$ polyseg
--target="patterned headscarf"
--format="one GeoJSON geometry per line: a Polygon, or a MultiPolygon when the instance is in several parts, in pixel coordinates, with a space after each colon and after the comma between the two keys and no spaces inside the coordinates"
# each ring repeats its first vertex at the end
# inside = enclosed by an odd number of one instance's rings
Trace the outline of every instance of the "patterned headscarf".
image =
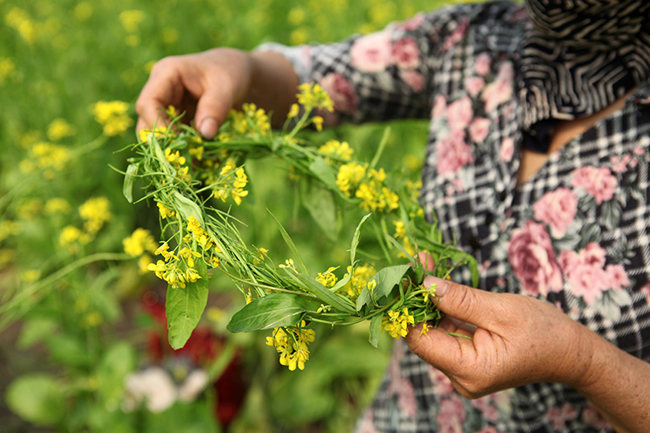
{"type": "Polygon", "coordinates": [[[525,107],[524,126],[536,140],[540,151],[548,150],[549,135],[541,138],[535,129],[549,130],[543,125],[553,125],[556,120],[569,120],[599,111],[612,103],[639,84],[650,79],[650,0],[525,0],[533,24],[522,51],[523,85],[519,93],[525,107]]]}

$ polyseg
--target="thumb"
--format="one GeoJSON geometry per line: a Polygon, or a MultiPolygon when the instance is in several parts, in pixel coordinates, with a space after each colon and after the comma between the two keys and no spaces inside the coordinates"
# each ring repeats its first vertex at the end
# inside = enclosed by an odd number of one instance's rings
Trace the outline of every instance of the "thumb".
{"type": "Polygon", "coordinates": [[[196,127],[203,138],[211,141],[216,135],[220,126],[223,124],[234,101],[232,93],[220,86],[214,85],[205,89],[205,91],[198,100],[195,118],[196,127]]]}
{"type": "Polygon", "coordinates": [[[429,287],[436,284],[436,295],[438,298],[438,308],[443,312],[450,316],[465,322],[470,323],[479,327],[489,329],[494,322],[495,313],[494,308],[498,304],[496,298],[497,294],[476,289],[447,280],[431,276],[427,276],[424,280],[424,286],[429,287]]]}

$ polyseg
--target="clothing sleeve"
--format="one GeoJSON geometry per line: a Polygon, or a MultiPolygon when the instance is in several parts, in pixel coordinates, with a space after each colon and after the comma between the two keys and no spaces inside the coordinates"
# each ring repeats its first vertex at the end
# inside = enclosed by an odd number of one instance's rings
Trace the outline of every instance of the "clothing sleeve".
{"type": "Polygon", "coordinates": [[[449,14],[435,12],[428,14],[419,14],[404,22],[391,24],[381,31],[363,36],[356,35],[339,43],[307,45],[295,47],[288,47],[277,44],[263,44],[257,50],[271,50],[279,52],[292,62],[301,82],[318,82],[333,100],[335,112],[329,116],[324,112],[325,123],[331,125],[343,120],[357,123],[402,118],[429,118],[431,110],[431,93],[433,74],[431,57],[438,47],[438,36],[448,19],[449,14]]]}

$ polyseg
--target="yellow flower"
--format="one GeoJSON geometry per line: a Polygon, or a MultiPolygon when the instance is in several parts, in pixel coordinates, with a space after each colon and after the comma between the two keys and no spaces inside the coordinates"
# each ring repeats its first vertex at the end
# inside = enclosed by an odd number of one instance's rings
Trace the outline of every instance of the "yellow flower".
{"type": "Polygon", "coordinates": [[[202,277],[199,274],[195,269],[190,267],[186,270],[185,274],[185,278],[187,282],[189,282],[193,283],[197,281],[202,277]]]}
{"type": "Polygon", "coordinates": [[[44,211],[46,215],[53,215],[59,213],[69,213],[71,209],[70,204],[65,200],[61,198],[52,198],[46,202],[44,211]]]}
{"type": "MultiPolygon", "coordinates": [[[[369,280],[376,274],[375,270],[372,266],[368,265],[362,265],[355,267],[349,282],[345,287],[347,295],[353,300],[356,300],[363,288],[367,285],[369,280]]],[[[352,266],[348,266],[347,271],[349,275],[352,266]]]]}
{"type": "Polygon", "coordinates": [[[194,257],[202,257],[202,255],[186,247],[184,247],[179,251],[179,255],[184,258],[187,259],[188,266],[192,268],[194,267],[194,257]]]}
{"type": "Polygon", "coordinates": [[[282,328],[275,328],[272,337],[267,337],[266,344],[275,348],[280,355],[280,364],[288,367],[292,372],[297,368],[303,370],[306,362],[309,358],[308,344],[314,341],[315,333],[313,330],[304,329],[305,323],[303,320],[300,325],[282,328]]]}
{"type": "Polygon", "coordinates": [[[137,228],[130,237],[125,238],[123,241],[124,251],[132,257],[138,257],[145,253],[145,251],[154,252],[157,250],[157,246],[153,237],[149,231],[141,228],[137,228]]]}
{"type": "Polygon", "coordinates": [[[128,103],[120,101],[99,101],[93,105],[93,113],[96,121],[102,125],[104,134],[108,136],[114,136],[122,133],[128,129],[133,123],[132,119],[127,114],[129,107],[128,103]]]}
{"type": "Polygon", "coordinates": [[[76,128],[68,123],[65,119],[58,118],[51,122],[48,128],[47,135],[49,139],[53,141],[57,141],[65,137],[74,135],[76,132],[76,128]]]}
{"type": "Polygon", "coordinates": [[[119,18],[125,30],[130,33],[137,31],[139,24],[143,21],[145,16],[144,12],[137,10],[128,10],[120,13],[119,18]]]}
{"type": "Polygon", "coordinates": [[[58,145],[42,142],[33,145],[30,149],[28,155],[36,164],[39,168],[46,169],[50,168],[57,170],[61,170],[69,160],[69,151],[66,147],[58,145]]]}
{"type": "Polygon", "coordinates": [[[401,312],[399,311],[389,310],[388,315],[383,317],[382,324],[382,329],[387,331],[391,337],[398,339],[398,338],[407,336],[408,330],[408,325],[414,325],[414,319],[413,315],[410,315],[407,308],[403,308],[401,312]]]}
{"type": "Polygon", "coordinates": [[[86,220],[84,226],[85,230],[91,234],[95,234],[103,227],[104,223],[112,219],[112,215],[109,210],[110,206],[110,202],[104,197],[96,197],[88,200],[79,207],[79,213],[82,218],[86,220]]]}
{"type": "Polygon", "coordinates": [[[299,114],[299,105],[294,103],[294,104],[291,105],[290,110],[287,116],[288,119],[293,118],[298,116],[299,114]]]}
{"type": "Polygon", "coordinates": [[[24,271],[21,276],[22,281],[27,282],[31,282],[35,281],[39,279],[41,275],[41,270],[32,269],[30,270],[24,271]]]}
{"type": "Polygon", "coordinates": [[[1,242],[10,236],[15,235],[20,233],[21,229],[20,223],[10,220],[4,220],[0,222],[0,242],[1,242]]]}
{"type": "Polygon", "coordinates": [[[142,274],[146,274],[148,270],[149,265],[153,263],[152,258],[147,254],[145,254],[140,257],[138,261],[138,265],[139,273],[142,274]]]}
{"type": "Polygon", "coordinates": [[[315,108],[323,109],[332,112],[333,110],[333,103],[327,92],[324,91],[321,86],[315,83],[304,83],[299,86],[299,92],[297,95],[298,103],[304,106],[305,110],[309,112],[315,108]]]}
{"type": "Polygon", "coordinates": [[[8,25],[18,31],[19,35],[29,44],[34,44],[37,35],[36,30],[36,24],[30,17],[26,11],[17,7],[13,7],[5,16],[5,20],[8,25]]]}
{"type": "Polygon", "coordinates": [[[187,162],[186,161],[185,157],[180,156],[179,150],[173,153],[172,152],[171,148],[166,148],[164,152],[167,161],[172,164],[177,165],[183,165],[187,162]]]}
{"type": "Polygon", "coordinates": [[[174,216],[177,214],[173,211],[164,206],[162,203],[158,202],[157,205],[160,214],[163,219],[176,217],[174,216]]]}
{"type": "Polygon", "coordinates": [[[82,237],[82,231],[76,227],[72,226],[67,226],[63,228],[63,229],[59,237],[59,244],[63,247],[70,247],[74,243],[82,237]]]}
{"type": "Polygon", "coordinates": [[[144,129],[140,130],[138,135],[140,142],[148,142],[149,136],[153,134],[154,137],[159,138],[163,138],[167,133],[167,128],[164,126],[157,126],[153,129],[144,129]]]}
{"type": "Polygon", "coordinates": [[[397,220],[399,221],[392,221],[395,226],[395,237],[398,238],[405,236],[406,232],[406,230],[404,224],[401,220],[397,220]]]}
{"type": "Polygon", "coordinates": [[[38,217],[42,211],[43,205],[41,200],[36,198],[27,200],[19,205],[16,210],[16,215],[21,219],[30,219],[38,217]]]}
{"type": "Polygon", "coordinates": [[[318,273],[316,280],[324,286],[329,288],[334,286],[339,279],[332,273],[338,268],[334,267],[330,267],[326,272],[322,273],[318,273]]]}
{"type": "Polygon", "coordinates": [[[349,197],[351,196],[351,192],[356,188],[366,175],[366,165],[362,166],[355,162],[351,162],[341,166],[338,171],[336,183],[339,189],[349,197]]]}
{"type": "Polygon", "coordinates": [[[324,119],[320,116],[314,116],[312,119],[312,121],[316,128],[318,132],[322,131],[324,119]]]}
{"type": "Polygon", "coordinates": [[[190,148],[189,151],[190,155],[194,156],[198,161],[201,161],[203,157],[204,149],[203,145],[195,148],[190,148]]]}
{"type": "Polygon", "coordinates": [[[0,83],[4,83],[7,79],[13,76],[15,72],[15,63],[9,58],[0,58],[0,83]]]}
{"type": "MultiPolygon", "coordinates": [[[[347,142],[340,142],[336,140],[330,140],[320,147],[318,151],[319,153],[331,156],[334,156],[342,160],[349,161],[351,158],[354,152],[347,142]]],[[[329,162],[329,157],[325,160],[329,162]]]]}

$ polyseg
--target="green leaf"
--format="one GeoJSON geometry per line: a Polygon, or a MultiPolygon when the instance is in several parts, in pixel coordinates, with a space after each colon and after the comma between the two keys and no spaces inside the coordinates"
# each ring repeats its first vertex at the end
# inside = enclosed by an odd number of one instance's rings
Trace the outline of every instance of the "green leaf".
{"type": "Polygon", "coordinates": [[[384,131],[383,135],[376,152],[370,164],[369,168],[375,168],[384,150],[390,136],[391,131],[391,127],[386,127],[384,131]]]}
{"type": "Polygon", "coordinates": [[[358,313],[365,305],[369,305],[372,301],[369,290],[365,287],[364,287],[357,298],[356,305],[356,309],[358,313]]]}
{"type": "Polygon", "coordinates": [[[25,420],[37,425],[53,425],[60,421],[64,415],[64,396],[59,382],[51,376],[43,374],[34,374],[23,376],[14,381],[9,387],[6,393],[6,401],[10,409],[25,420]]]}
{"type": "Polygon", "coordinates": [[[130,164],[127,168],[123,186],[123,194],[126,199],[129,203],[133,203],[133,185],[136,178],[135,176],[138,172],[139,164],[130,164]]]}
{"type": "Polygon", "coordinates": [[[369,331],[369,343],[377,349],[380,337],[381,329],[383,314],[378,314],[373,316],[370,322],[369,331]]]}
{"type": "Polygon", "coordinates": [[[311,182],[305,182],[301,191],[301,201],[303,205],[308,211],[314,220],[332,242],[337,241],[338,233],[336,215],[337,210],[334,197],[331,191],[311,182]]]}
{"type": "Polygon", "coordinates": [[[303,260],[294,243],[291,238],[282,225],[279,221],[271,211],[267,209],[276,222],[283,238],[285,242],[289,248],[297,263],[297,265],[300,271],[305,274],[310,274],[303,260]]]}
{"type": "Polygon", "coordinates": [[[181,194],[177,191],[173,191],[173,195],[179,210],[185,219],[189,219],[190,216],[194,216],[198,221],[203,228],[205,228],[204,220],[203,219],[201,210],[198,205],[186,197],[181,194]]]}
{"type": "Polygon", "coordinates": [[[47,337],[53,334],[58,327],[58,322],[53,319],[42,317],[38,318],[35,318],[25,322],[22,327],[20,335],[17,344],[19,348],[24,349],[31,347],[34,344],[43,340],[47,337]]]}
{"type": "Polygon", "coordinates": [[[371,281],[375,280],[377,284],[372,293],[374,299],[379,299],[390,294],[393,288],[401,282],[407,272],[413,268],[409,265],[398,265],[396,266],[387,267],[382,269],[369,280],[371,281]]]}
{"type": "Polygon", "coordinates": [[[136,366],[136,356],[133,348],[126,343],[122,342],[109,348],[98,367],[97,372],[97,377],[99,381],[99,385],[98,392],[101,396],[107,408],[117,408],[123,396],[125,377],[134,370],[136,366]]]}
{"type": "Polygon", "coordinates": [[[289,268],[285,268],[286,273],[298,284],[306,290],[316,296],[325,304],[333,306],[340,311],[344,311],[350,313],[355,313],[355,309],[347,297],[345,298],[331,291],[321,284],[307,276],[296,272],[289,268]]]}
{"type": "Polygon", "coordinates": [[[331,190],[336,191],[340,191],[336,183],[336,179],[333,168],[321,157],[316,157],[312,162],[309,167],[310,170],[314,175],[318,179],[331,190]]]}
{"type": "MultiPolygon", "coordinates": [[[[448,245],[445,245],[433,242],[428,239],[418,239],[419,243],[431,252],[448,257],[457,265],[467,265],[471,274],[473,287],[478,287],[479,276],[478,265],[475,258],[471,255],[448,245]]],[[[434,259],[435,261],[435,254],[434,259]]]]}
{"type": "Polygon", "coordinates": [[[305,312],[314,312],[320,307],[321,302],[315,299],[299,295],[295,295],[284,293],[275,293],[254,300],[233,315],[227,327],[229,331],[234,333],[241,332],[247,332],[294,325],[299,323],[305,312]]]}
{"type": "Polygon", "coordinates": [[[207,265],[201,260],[197,260],[195,267],[201,278],[194,283],[186,283],[186,288],[173,288],[169,286],[167,291],[166,310],[169,331],[168,336],[169,343],[173,349],[179,349],[183,347],[196,327],[201,317],[207,303],[208,293],[208,280],[207,265]]]}
{"type": "Polygon", "coordinates": [[[78,367],[88,365],[89,361],[89,354],[86,349],[85,343],[77,339],[70,335],[65,334],[61,335],[52,335],[46,338],[46,344],[51,356],[54,360],[67,366],[71,366],[78,367]]]}
{"type": "Polygon", "coordinates": [[[358,247],[362,227],[365,222],[373,213],[369,213],[362,218],[355,231],[352,241],[350,250],[351,264],[354,265],[356,256],[356,251],[358,247]]]}
{"type": "Polygon", "coordinates": [[[390,235],[386,233],[385,232],[385,236],[388,241],[393,244],[393,246],[399,250],[405,257],[410,258],[411,254],[395,239],[390,235]]]}

